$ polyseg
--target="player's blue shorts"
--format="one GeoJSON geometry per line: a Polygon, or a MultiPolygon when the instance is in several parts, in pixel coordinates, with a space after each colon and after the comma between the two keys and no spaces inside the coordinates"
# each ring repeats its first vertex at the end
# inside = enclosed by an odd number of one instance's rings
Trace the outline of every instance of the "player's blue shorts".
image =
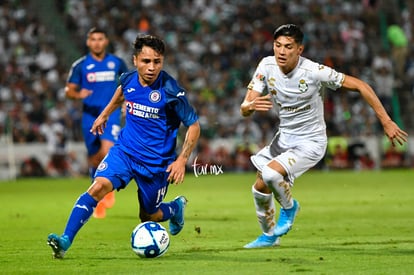
{"type": "Polygon", "coordinates": [[[106,128],[104,129],[104,133],[101,135],[93,135],[90,130],[96,118],[96,114],[90,114],[84,111],[82,118],[82,130],[85,144],[87,151],[88,156],[94,155],[99,151],[101,144],[101,140],[108,140],[114,143],[116,142],[121,129],[120,124],[120,112],[116,111],[112,113],[106,124],[106,128]]]}
{"type": "Polygon", "coordinates": [[[130,157],[116,144],[110,149],[108,154],[100,164],[96,172],[95,177],[103,177],[110,180],[114,189],[120,190],[125,188],[133,178],[138,186],[138,195],[141,207],[149,214],[153,214],[158,211],[159,207],[167,193],[169,183],[167,180],[169,173],[165,172],[166,168],[155,167],[159,171],[152,172],[149,167],[145,166],[141,163],[130,157]]]}

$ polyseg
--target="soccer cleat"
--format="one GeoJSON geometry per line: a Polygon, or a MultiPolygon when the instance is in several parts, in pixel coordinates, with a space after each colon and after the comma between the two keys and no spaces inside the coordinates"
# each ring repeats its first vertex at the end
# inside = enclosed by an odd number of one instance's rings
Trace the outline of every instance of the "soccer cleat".
{"type": "Polygon", "coordinates": [[[60,236],[56,234],[52,233],[48,236],[47,244],[52,248],[54,258],[61,259],[63,258],[67,250],[71,245],[71,243],[68,237],[69,236],[64,235],[60,236]]]}
{"type": "Polygon", "coordinates": [[[275,235],[271,236],[268,236],[264,234],[262,234],[255,240],[245,245],[244,248],[250,249],[253,248],[260,248],[276,246],[280,245],[280,240],[279,236],[275,235]]]}
{"type": "Polygon", "coordinates": [[[293,200],[293,207],[289,209],[280,208],[280,215],[276,226],[274,230],[274,234],[277,236],[281,236],[287,234],[292,227],[295,218],[300,208],[300,207],[299,203],[295,200],[293,200]]]}
{"type": "Polygon", "coordinates": [[[183,196],[179,196],[174,199],[174,200],[178,205],[178,210],[175,214],[175,215],[170,218],[169,226],[169,230],[172,236],[173,235],[177,235],[182,229],[184,225],[184,211],[187,203],[187,199],[183,196]]]}
{"type": "Polygon", "coordinates": [[[98,219],[102,219],[106,217],[106,209],[105,205],[103,201],[100,201],[95,208],[94,212],[93,213],[93,217],[98,219]]]}
{"type": "Polygon", "coordinates": [[[102,202],[106,209],[107,208],[112,208],[114,206],[115,202],[115,191],[112,191],[106,195],[105,196],[102,200],[102,202]]]}

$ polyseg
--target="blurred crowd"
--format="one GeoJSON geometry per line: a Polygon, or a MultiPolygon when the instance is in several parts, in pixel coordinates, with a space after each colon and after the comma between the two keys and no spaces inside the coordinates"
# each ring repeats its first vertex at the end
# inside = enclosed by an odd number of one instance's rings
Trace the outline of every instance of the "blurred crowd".
{"type": "MultiPolygon", "coordinates": [[[[166,41],[167,46],[165,70],[179,79],[180,83],[187,89],[190,100],[195,105],[200,116],[202,135],[196,155],[198,163],[220,164],[228,171],[247,171],[253,168],[249,161],[249,155],[271,139],[278,121],[274,113],[258,113],[246,120],[240,116],[239,107],[254,69],[262,57],[272,54],[272,32],[276,26],[289,22],[301,25],[305,33],[305,50],[303,55],[323,64],[331,66],[342,72],[360,77],[372,85],[392,116],[399,110],[393,110],[392,100],[396,90],[400,93],[412,93],[411,83],[414,78],[414,61],[410,56],[414,22],[412,18],[414,4],[409,1],[365,0],[193,0],[168,1],[164,0],[72,0],[56,1],[56,8],[80,53],[84,54],[86,33],[93,25],[107,29],[111,42],[111,51],[124,59],[132,69],[131,44],[138,33],[149,33],[158,35],[166,41]],[[387,33],[381,33],[381,26],[385,21],[387,33]]],[[[0,2],[0,134],[10,133],[15,143],[44,142],[50,144],[50,155],[65,151],[65,141],[82,141],[80,130],[81,102],[64,99],[64,87],[70,64],[62,64],[55,48],[59,38],[48,31],[46,26],[29,10],[30,1],[7,0],[0,2]]],[[[340,136],[344,137],[382,135],[382,130],[372,110],[363,102],[358,94],[325,91],[325,113],[329,136],[340,136]]]]}

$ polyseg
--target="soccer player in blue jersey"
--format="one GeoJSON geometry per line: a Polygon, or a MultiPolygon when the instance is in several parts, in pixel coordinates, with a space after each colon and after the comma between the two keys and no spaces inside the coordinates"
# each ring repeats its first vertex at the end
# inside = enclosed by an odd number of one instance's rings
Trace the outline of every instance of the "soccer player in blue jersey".
{"type": "MultiPolygon", "coordinates": [[[[65,90],[67,98],[78,100],[82,100],[83,104],[82,129],[83,136],[87,151],[90,175],[93,179],[97,167],[113,145],[117,139],[120,130],[121,116],[121,108],[116,109],[109,118],[107,124],[107,128],[104,134],[100,135],[94,135],[89,131],[95,120],[109,102],[119,84],[119,78],[121,74],[128,71],[127,65],[122,59],[106,51],[109,41],[107,34],[104,30],[94,27],[88,31],[86,43],[89,53],[74,62],[69,73],[65,90]]],[[[110,192],[104,199],[100,201],[94,212],[94,217],[99,218],[104,218],[106,213],[106,208],[112,207],[115,201],[114,192],[110,192]]]]}
{"type": "Polygon", "coordinates": [[[80,229],[90,217],[98,202],[107,194],[113,190],[119,190],[125,188],[133,178],[138,187],[138,197],[140,208],[139,214],[141,222],[148,221],[160,222],[169,220],[169,230],[172,235],[178,234],[184,226],[184,211],[187,201],[184,196],[179,196],[169,202],[163,202],[168,190],[169,184],[178,184],[184,181],[186,163],[198,140],[200,133],[200,128],[197,114],[186,98],[186,91],[178,85],[177,81],[166,72],[162,70],[164,58],[165,45],[161,39],[150,35],[138,35],[135,41],[133,59],[136,69],[121,76],[121,82],[110,102],[95,121],[91,129],[91,133],[102,135],[108,130],[107,125],[111,114],[125,102],[126,108],[126,123],[119,136],[118,140],[98,167],[93,184],[78,199],[73,208],[64,231],[62,235],[52,234],[48,235],[48,244],[52,247],[54,258],[62,258],[80,229]],[[177,133],[181,123],[188,128],[180,153],[177,157],[176,148],[177,133]]]}
{"type": "Polygon", "coordinates": [[[252,192],[257,217],[261,228],[262,234],[256,239],[243,246],[249,249],[275,246],[279,244],[280,237],[288,233],[292,227],[296,216],[299,210],[299,202],[292,197],[291,189],[295,179],[317,164],[325,154],[327,144],[326,127],[324,119],[323,101],[320,91],[323,86],[334,90],[342,88],[360,93],[363,98],[375,112],[384,129],[385,134],[393,144],[407,142],[407,133],[401,129],[397,125],[389,116],[373,90],[367,83],[355,77],[345,74],[301,56],[304,49],[302,41],[304,36],[300,28],[293,24],[287,24],[279,27],[275,30],[273,47],[274,55],[263,58],[257,67],[252,79],[247,88],[247,92],[244,100],[240,107],[241,114],[246,117],[250,116],[256,111],[268,111],[275,107],[280,120],[277,132],[269,145],[265,147],[251,157],[252,162],[258,171],[255,183],[252,187],[252,192]],[[281,206],[278,221],[275,220],[276,209],[274,199],[281,206]]]}

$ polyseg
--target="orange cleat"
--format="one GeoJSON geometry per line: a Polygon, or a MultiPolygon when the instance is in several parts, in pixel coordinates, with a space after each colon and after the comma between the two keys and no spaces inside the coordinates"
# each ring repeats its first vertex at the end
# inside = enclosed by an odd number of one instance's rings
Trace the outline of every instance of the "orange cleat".
{"type": "Polygon", "coordinates": [[[101,219],[105,218],[106,214],[106,208],[104,203],[102,199],[97,205],[93,213],[93,217],[96,218],[101,219]]]}
{"type": "Polygon", "coordinates": [[[115,192],[113,191],[109,193],[102,199],[104,200],[100,201],[103,203],[106,208],[112,208],[114,206],[115,202],[115,192]]]}

